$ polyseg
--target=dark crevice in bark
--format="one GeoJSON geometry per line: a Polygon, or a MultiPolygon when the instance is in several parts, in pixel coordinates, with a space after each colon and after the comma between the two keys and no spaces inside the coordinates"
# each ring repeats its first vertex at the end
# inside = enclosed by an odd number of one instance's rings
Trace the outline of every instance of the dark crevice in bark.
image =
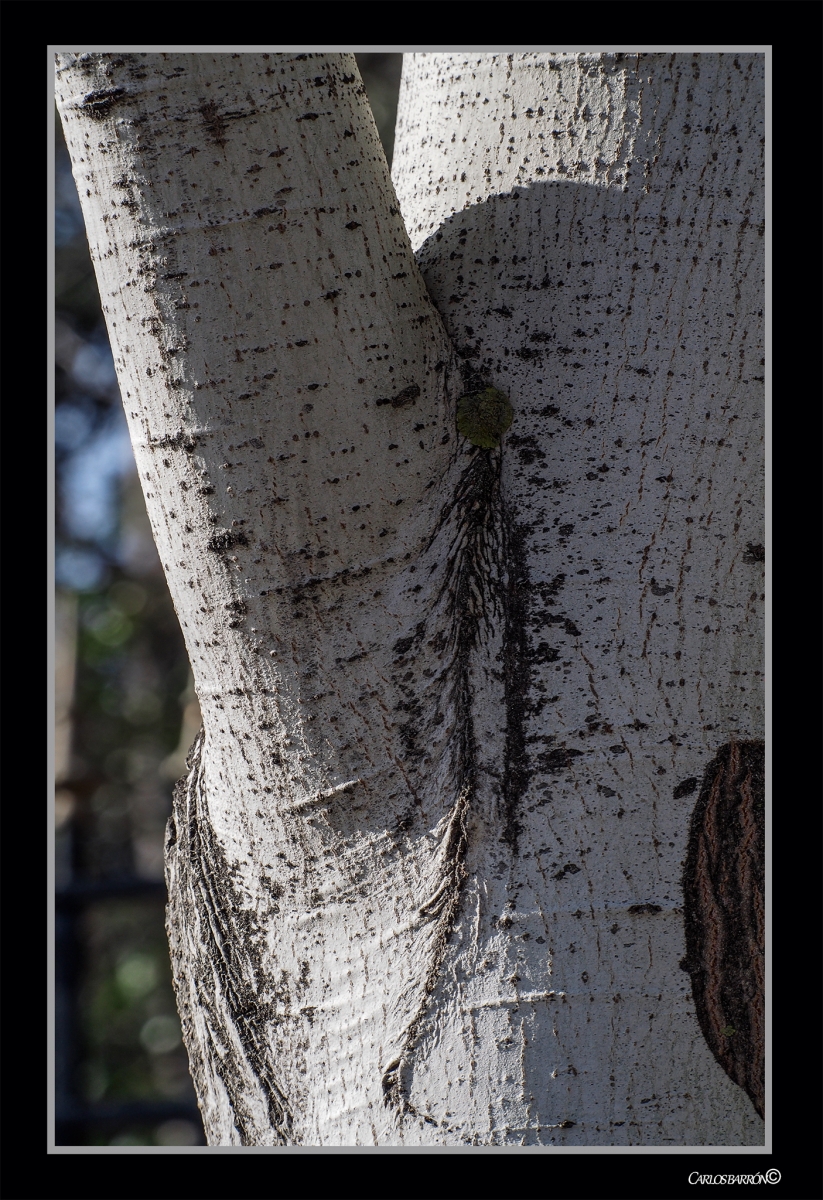
{"type": "Polygon", "coordinates": [[[382,1078],[383,1100],[400,1114],[415,1114],[409,1098],[411,1060],[438,977],[458,907],[466,870],[464,864],[468,841],[465,819],[476,783],[476,744],[472,711],[473,691],[470,675],[470,659],[484,633],[492,630],[495,616],[501,612],[499,583],[502,545],[499,522],[500,454],[475,453],[460,476],[451,499],[442,509],[424,553],[444,536],[447,567],[434,603],[446,611],[440,652],[449,660],[446,697],[455,712],[455,730],[450,749],[454,759],[451,771],[456,797],[440,853],[440,873],[432,897],[420,907],[420,918],[438,923],[426,964],[420,1000],[404,1032],[400,1054],[387,1065],[382,1078]]]}
{"type": "Polygon", "coordinates": [[[765,1065],[764,976],[765,935],[765,894],[764,743],[756,740],[726,743],[707,767],[691,822],[684,876],[686,955],[680,966],[690,974],[697,1017],[708,1046],[727,1075],[746,1091],[760,1117],[764,1117],[765,1065]]]}
{"type": "Polygon", "coordinates": [[[421,917],[439,922],[424,978],[421,998],[413,1015],[404,1032],[401,1053],[385,1067],[381,1081],[384,1102],[401,1116],[405,1114],[417,1115],[417,1111],[409,1101],[410,1077],[414,1051],[422,1031],[431,995],[435,989],[451,931],[459,907],[461,887],[466,875],[464,863],[468,840],[465,820],[474,781],[469,775],[454,807],[443,849],[444,866],[442,883],[433,897],[419,909],[421,917]]]}
{"type": "Polygon", "coordinates": [[[501,489],[502,452],[476,451],[463,470],[448,504],[442,510],[425,550],[445,536],[447,568],[434,607],[443,606],[446,618],[441,651],[450,661],[448,672],[448,699],[455,711],[455,731],[451,745],[456,798],[440,853],[441,870],[432,899],[420,907],[420,917],[439,922],[424,974],[421,999],[405,1031],[400,1054],[385,1068],[382,1081],[385,1102],[398,1112],[416,1115],[409,1099],[413,1054],[422,1032],[430,997],[436,986],[460,902],[468,844],[467,817],[476,788],[478,768],[474,714],[475,694],[471,669],[472,655],[502,627],[502,650],[507,728],[501,802],[504,839],[516,854],[517,833],[516,806],[529,778],[524,726],[529,675],[524,533],[504,506],[501,489]]]}
{"type": "Polygon", "coordinates": [[[259,1120],[252,1111],[250,1096],[258,1086],[267,1106],[270,1124],[280,1145],[294,1143],[290,1105],[274,1074],[265,1030],[276,1018],[274,1006],[259,999],[267,991],[258,944],[263,935],[232,879],[232,870],[212,830],[205,802],[201,757],[204,737],[202,729],[188,755],[189,773],[175,786],[172,815],[167,826],[166,869],[169,894],[167,925],[179,1011],[191,1069],[208,1134],[210,1077],[220,1077],[233,1108],[233,1119],[243,1145],[259,1144],[259,1120]],[[195,1011],[205,1022],[209,1034],[205,1044],[196,1027],[195,1011]]]}
{"type": "Polygon", "coordinates": [[[526,718],[528,710],[528,694],[531,675],[528,638],[529,596],[529,580],[526,551],[527,528],[517,523],[508,505],[503,503],[504,550],[507,576],[504,600],[505,617],[503,654],[506,716],[506,739],[502,791],[504,826],[501,841],[509,844],[515,856],[518,852],[518,839],[521,827],[517,819],[518,805],[528,786],[532,774],[526,744],[526,718]]]}

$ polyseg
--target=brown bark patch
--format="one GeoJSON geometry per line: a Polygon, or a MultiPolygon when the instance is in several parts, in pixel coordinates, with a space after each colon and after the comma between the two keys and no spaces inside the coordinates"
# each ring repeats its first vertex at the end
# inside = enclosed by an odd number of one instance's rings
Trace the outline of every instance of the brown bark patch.
{"type": "Polygon", "coordinates": [[[751,740],[724,744],[707,768],[691,822],[684,876],[686,955],[680,966],[691,975],[696,1012],[703,1035],[716,1060],[736,1083],[746,1091],[759,1115],[764,1117],[765,1060],[764,985],[765,931],[764,885],[765,881],[764,742],[751,740]]]}

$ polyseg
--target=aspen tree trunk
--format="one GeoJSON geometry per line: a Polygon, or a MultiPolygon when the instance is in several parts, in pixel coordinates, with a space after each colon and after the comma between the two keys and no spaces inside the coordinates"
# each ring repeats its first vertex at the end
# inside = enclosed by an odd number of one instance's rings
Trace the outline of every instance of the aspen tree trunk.
{"type": "Polygon", "coordinates": [[[351,54],[60,54],[57,91],[147,507],[189,651],[204,722],[177,793],[167,841],[168,928],[185,1041],[210,1144],[667,1146],[762,1144],[762,698],[763,64],[762,55],[408,55],[403,68],[393,185],[351,54]],[[456,430],[457,401],[492,387],[508,396],[515,417],[500,446],[480,449],[456,430]]]}

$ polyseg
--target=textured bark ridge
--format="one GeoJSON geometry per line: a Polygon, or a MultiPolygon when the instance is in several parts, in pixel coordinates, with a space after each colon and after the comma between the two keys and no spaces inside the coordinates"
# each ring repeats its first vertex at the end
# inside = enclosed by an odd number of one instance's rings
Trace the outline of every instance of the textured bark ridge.
{"type": "MultiPolygon", "coordinates": [[[[418,930],[413,940],[411,985],[398,990],[394,1005],[394,1050],[382,1070],[383,1100],[400,1127],[405,1116],[423,1117],[411,1100],[416,1055],[429,1028],[430,1011],[460,908],[468,850],[482,854],[486,841],[507,842],[516,853],[516,809],[529,777],[523,731],[529,675],[525,628],[528,577],[515,518],[502,493],[502,450],[463,449],[453,454],[451,492],[421,553],[417,570],[436,579],[426,617],[392,647],[399,677],[433,646],[440,664],[435,712],[420,711],[413,688],[400,686],[408,698],[400,703],[401,737],[410,769],[438,736],[430,721],[449,730],[440,791],[452,801],[441,822],[438,853],[428,862],[425,895],[410,918],[418,930]],[[478,705],[488,704],[493,691],[505,714],[501,732],[502,769],[490,796],[484,775],[482,737],[477,728],[478,705]]],[[[253,909],[214,829],[209,805],[204,748],[207,735],[201,730],[188,756],[188,773],[176,786],[165,848],[169,901],[167,925],[183,1031],[210,1144],[263,1144],[269,1127],[271,1144],[301,1143],[301,1098],[288,1096],[274,1064],[283,1015],[292,1005],[286,972],[278,982],[266,960],[266,928],[279,917],[279,888],[272,889],[267,910],[253,909]]],[[[413,836],[422,819],[412,808],[398,825],[413,836]]]]}
{"type": "MultiPolygon", "coordinates": [[[[529,670],[523,659],[522,608],[518,587],[524,580],[524,568],[517,555],[516,527],[506,507],[501,488],[502,450],[475,449],[460,472],[449,501],[444,505],[422,556],[445,560],[445,568],[432,601],[438,627],[437,643],[446,665],[441,681],[443,706],[453,714],[450,773],[454,801],[442,845],[439,872],[432,898],[420,907],[418,916],[436,923],[426,963],[421,965],[422,990],[405,1028],[400,1051],[385,1068],[382,1079],[385,1102],[399,1115],[419,1115],[409,1098],[413,1060],[460,905],[461,889],[467,874],[465,862],[470,841],[468,821],[478,789],[478,734],[476,728],[478,695],[502,677],[490,664],[502,658],[505,664],[502,676],[506,715],[505,768],[493,822],[508,841],[515,841],[514,807],[522,792],[522,735],[520,715],[524,703],[529,670]]],[[[418,640],[424,632],[422,624],[408,643],[418,640]]],[[[405,654],[412,648],[404,641],[400,645],[405,654]]]]}
{"type": "Polygon", "coordinates": [[[761,740],[726,743],[708,766],[692,819],[684,880],[687,955],[680,965],[691,975],[697,1016],[708,1047],[728,1075],[746,1091],[759,1115],[764,1117],[765,1060],[764,981],[765,923],[764,746],[761,740]]]}
{"type": "Polygon", "coordinates": [[[266,1031],[277,1018],[274,1004],[266,1002],[268,980],[262,976],[261,928],[234,882],[233,873],[216,838],[209,817],[201,757],[205,733],[201,729],[187,757],[188,774],[175,786],[172,815],[168,821],[165,854],[168,891],[167,928],[183,1034],[210,1144],[259,1144],[258,1127],[270,1124],[273,1145],[291,1142],[292,1115],[289,1103],[278,1082],[266,1031]],[[221,1083],[230,1102],[232,1118],[225,1129],[226,1103],[214,1102],[213,1092],[221,1083]]]}

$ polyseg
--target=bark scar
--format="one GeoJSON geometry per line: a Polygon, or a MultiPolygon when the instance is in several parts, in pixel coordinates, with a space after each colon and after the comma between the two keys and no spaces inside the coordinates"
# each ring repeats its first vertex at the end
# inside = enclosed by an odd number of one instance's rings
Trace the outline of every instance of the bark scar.
{"type": "Polygon", "coordinates": [[[168,822],[165,853],[168,893],[167,926],[178,1006],[192,1074],[210,1143],[221,1142],[220,1130],[209,1130],[214,1075],[220,1078],[231,1103],[234,1124],[244,1145],[259,1144],[255,1100],[261,1093],[279,1144],[295,1144],[291,1105],[276,1077],[266,1028],[277,1021],[275,1006],[259,999],[267,981],[261,978],[255,944],[258,931],[231,879],[231,868],[213,832],[208,813],[202,757],[205,732],[201,729],[187,757],[188,774],[175,786],[172,815],[168,822]],[[204,1019],[208,1036],[204,1039],[197,1028],[198,1019],[204,1019]]]}
{"type": "Polygon", "coordinates": [[[707,768],[692,818],[684,874],[686,956],[679,965],[690,974],[696,1011],[701,1030],[714,1057],[731,1079],[746,1091],[760,1117],[764,1116],[765,1070],[765,1022],[764,1017],[765,895],[764,742],[752,740],[724,744],[707,768]]]}

